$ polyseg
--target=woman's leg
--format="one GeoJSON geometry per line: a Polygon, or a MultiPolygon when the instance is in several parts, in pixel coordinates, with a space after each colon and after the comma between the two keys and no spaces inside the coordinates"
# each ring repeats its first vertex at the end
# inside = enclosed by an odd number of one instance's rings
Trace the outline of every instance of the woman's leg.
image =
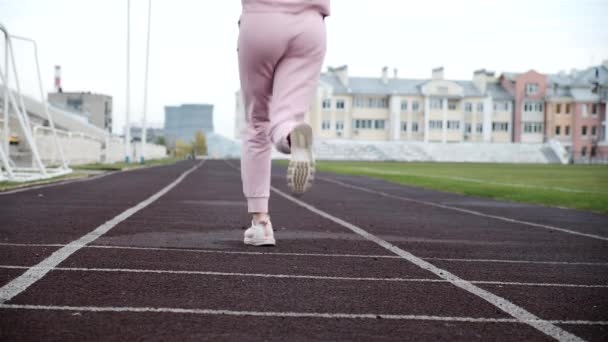
{"type": "Polygon", "coordinates": [[[319,13],[310,12],[293,16],[290,31],[291,38],[287,50],[275,69],[272,101],[270,107],[270,119],[271,139],[280,151],[291,154],[290,160],[287,171],[287,183],[290,190],[295,194],[301,194],[309,190],[314,179],[315,169],[312,128],[304,122],[306,113],[309,109],[316,90],[326,49],[326,37],[324,20],[319,13]]]}
{"type": "Polygon", "coordinates": [[[292,38],[283,56],[276,66],[274,73],[273,94],[270,106],[270,132],[272,141],[280,151],[288,152],[287,137],[294,127],[305,120],[305,115],[310,106],[317,88],[326,48],[326,34],[324,21],[320,13],[310,12],[294,16],[288,30],[292,38]]]}
{"type": "Polygon", "coordinates": [[[274,71],[277,63],[285,50],[286,42],[278,33],[274,24],[273,14],[244,14],[241,19],[238,47],[239,66],[241,86],[245,108],[247,125],[242,133],[242,143],[241,171],[243,186],[243,191],[248,203],[248,211],[253,214],[257,213],[265,215],[268,211],[268,203],[270,188],[271,156],[272,145],[269,136],[270,123],[269,110],[269,105],[273,90],[274,71]]]}

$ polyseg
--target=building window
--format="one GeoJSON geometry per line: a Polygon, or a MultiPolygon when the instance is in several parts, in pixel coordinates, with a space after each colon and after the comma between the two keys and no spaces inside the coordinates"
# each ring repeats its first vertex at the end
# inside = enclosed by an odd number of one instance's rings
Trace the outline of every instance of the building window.
{"type": "Polygon", "coordinates": [[[457,107],[457,101],[453,100],[449,100],[448,103],[448,109],[451,111],[455,111],[457,107]]]}
{"type": "Polygon", "coordinates": [[[322,103],[322,108],[325,110],[330,110],[331,108],[331,99],[324,99],[322,103]]]}
{"type": "Polygon", "coordinates": [[[331,128],[331,121],[329,120],[323,120],[322,123],[322,130],[330,130],[331,128]]]}
{"type": "Polygon", "coordinates": [[[587,104],[582,104],[581,107],[582,116],[585,117],[589,116],[588,115],[588,108],[587,104]]]}
{"type": "Polygon", "coordinates": [[[386,98],[381,98],[380,101],[380,108],[387,108],[389,107],[389,103],[388,98],[384,97],[386,98]]]}
{"type": "Polygon", "coordinates": [[[591,151],[590,156],[592,157],[596,157],[597,151],[597,150],[596,146],[592,146],[591,149],[591,151]]]}
{"type": "Polygon", "coordinates": [[[79,112],[81,112],[83,108],[83,99],[79,97],[80,98],[69,98],[68,96],[67,101],[67,106],[70,107],[79,112]]]}
{"type": "Polygon", "coordinates": [[[440,120],[430,120],[429,123],[429,129],[432,130],[442,129],[442,121],[440,120]]]}
{"type": "Polygon", "coordinates": [[[431,99],[431,108],[434,109],[442,109],[442,100],[440,99],[431,99]]]}
{"type": "Polygon", "coordinates": [[[565,112],[566,114],[570,114],[570,110],[571,108],[570,104],[566,104],[565,107],[565,112]]]}
{"type": "Polygon", "coordinates": [[[592,108],[591,111],[592,115],[597,115],[598,113],[598,105],[596,104],[592,104],[592,108]]]}
{"type": "Polygon", "coordinates": [[[481,123],[477,123],[476,126],[476,133],[482,133],[483,131],[483,124],[481,123]]]}
{"type": "Polygon", "coordinates": [[[338,121],[336,121],[336,130],[339,131],[343,131],[344,129],[344,121],[340,120],[338,121]]]}
{"type": "Polygon", "coordinates": [[[591,134],[594,138],[597,134],[597,128],[596,126],[592,126],[591,130],[591,134]]]}
{"type": "Polygon", "coordinates": [[[526,94],[528,95],[532,95],[537,93],[539,88],[538,84],[536,83],[527,83],[526,86],[526,94]]]}
{"type": "Polygon", "coordinates": [[[570,136],[570,126],[565,126],[565,134],[566,136],[570,136]]]}
{"type": "Polygon", "coordinates": [[[492,126],[492,130],[496,132],[507,132],[508,130],[509,125],[508,122],[493,122],[492,126]]]}
{"type": "Polygon", "coordinates": [[[464,108],[465,106],[465,112],[472,112],[472,103],[468,102],[466,102],[464,108]]]}
{"type": "Polygon", "coordinates": [[[343,100],[336,100],[336,108],[339,110],[344,110],[345,108],[345,101],[343,100]]]}
{"type": "Polygon", "coordinates": [[[502,102],[494,102],[494,103],[493,107],[494,111],[509,111],[509,102],[505,101],[500,101],[502,102]]]}
{"type": "Polygon", "coordinates": [[[405,132],[406,130],[407,132],[407,122],[401,122],[401,130],[405,132]]]}
{"type": "Polygon", "coordinates": [[[556,126],[555,130],[555,134],[557,135],[561,135],[561,128],[560,126],[556,126]]]}
{"type": "Polygon", "coordinates": [[[542,102],[525,102],[524,105],[524,112],[542,112],[544,107],[542,102]]]}
{"type": "Polygon", "coordinates": [[[449,120],[451,121],[447,121],[447,128],[450,130],[458,130],[460,127],[460,121],[455,121],[449,120]]]}
{"type": "Polygon", "coordinates": [[[542,133],[543,129],[543,123],[539,122],[525,122],[524,125],[524,133],[542,133]]]}
{"type": "Polygon", "coordinates": [[[377,130],[384,130],[385,128],[385,120],[374,120],[374,128],[377,130]]]}
{"type": "Polygon", "coordinates": [[[419,129],[418,122],[412,122],[411,127],[411,131],[414,132],[418,132],[419,129]]]}
{"type": "Polygon", "coordinates": [[[587,136],[587,126],[582,126],[581,134],[584,136],[587,136]]]}
{"type": "Polygon", "coordinates": [[[413,101],[412,104],[412,111],[416,112],[419,111],[419,102],[417,101],[413,101]]]}
{"type": "Polygon", "coordinates": [[[581,156],[584,156],[582,157],[586,156],[587,152],[587,147],[583,147],[581,151],[581,156]]]}
{"type": "Polygon", "coordinates": [[[364,107],[365,105],[365,99],[362,97],[359,96],[355,97],[355,107],[360,108],[364,107]]]}
{"type": "Polygon", "coordinates": [[[561,113],[561,104],[557,103],[559,104],[556,104],[556,113],[559,114],[561,113]]]}
{"type": "Polygon", "coordinates": [[[466,123],[465,126],[465,132],[467,133],[471,133],[472,131],[472,125],[470,123],[466,123]]]}
{"type": "Polygon", "coordinates": [[[407,111],[408,109],[408,102],[406,100],[402,100],[404,101],[401,101],[401,111],[407,111]]]}
{"type": "Polygon", "coordinates": [[[356,119],[355,121],[355,125],[354,125],[356,129],[371,129],[372,127],[372,122],[373,120],[360,119],[356,119]]]}
{"type": "Polygon", "coordinates": [[[477,103],[477,111],[478,113],[482,113],[484,110],[484,104],[480,102],[481,103],[477,103]]]}

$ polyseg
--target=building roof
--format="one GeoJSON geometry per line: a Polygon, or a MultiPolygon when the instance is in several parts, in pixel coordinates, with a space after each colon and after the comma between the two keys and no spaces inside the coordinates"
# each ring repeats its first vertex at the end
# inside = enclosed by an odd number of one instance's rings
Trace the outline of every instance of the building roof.
{"type": "Polygon", "coordinates": [[[487,91],[491,94],[492,98],[496,100],[512,100],[515,98],[499,83],[489,83],[487,87],[487,91]]]}
{"type": "MultiPolygon", "coordinates": [[[[424,84],[433,81],[430,79],[417,79],[389,78],[386,84],[382,82],[382,78],[358,77],[349,77],[347,87],[342,83],[337,75],[329,73],[323,73],[320,80],[332,87],[335,94],[372,95],[387,95],[391,94],[406,95],[422,95],[421,89],[424,84]]],[[[446,80],[455,83],[462,87],[464,92],[464,97],[480,97],[484,95],[475,85],[472,81],[453,80],[446,80]]],[[[492,93],[504,99],[513,99],[499,84],[493,83],[488,83],[488,89],[492,88],[492,93]]]]}
{"type": "Polygon", "coordinates": [[[599,65],[590,67],[586,69],[578,71],[574,70],[569,74],[563,73],[549,75],[549,85],[547,91],[547,98],[568,97],[580,102],[592,102],[600,100],[597,90],[597,86],[608,87],[608,68],[604,65],[599,65]]]}

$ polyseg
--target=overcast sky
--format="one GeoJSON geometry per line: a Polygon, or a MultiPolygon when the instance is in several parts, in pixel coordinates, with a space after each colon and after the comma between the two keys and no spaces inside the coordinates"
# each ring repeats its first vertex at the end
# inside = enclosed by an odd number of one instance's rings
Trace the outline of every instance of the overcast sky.
{"type": "MultiPolygon", "coordinates": [[[[427,78],[434,67],[445,66],[447,79],[470,79],[475,69],[484,68],[498,72],[536,70],[547,73],[586,67],[608,58],[608,0],[424,0],[332,0],[332,16],[327,19],[328,43],[326,66],[348,65],[352,76],[380,76],[382,66],[398,68],[400,77],[427,78]]],[[[215,105],[215,131],[233,138],[235,92],[239,86],[236,52],[237,22],[241,9],[239,0],[153,0],[152,15],[149,103],[148,119],[159,127],[164,119],[164,106],[185,103],[210,103],[215,105]]],[[[0,21],[12,34],[30,37],[38,42],[44,85],[50,91],[53,85],[54,65],[61,65],[63,70],[63,90],[68,91],[89,91],[111,95],[114,101],[114,129],[121,132],[125,121],[126,65],[126,0],[0,0],[0,21]]],[[[144,55],[148,0],[132,0],[132,122],[142,117],[144,55]]],[[[35,90],[33,59],[27,45],[18,42],[16,49],[24,86],[30,94],[35,90]]]]}

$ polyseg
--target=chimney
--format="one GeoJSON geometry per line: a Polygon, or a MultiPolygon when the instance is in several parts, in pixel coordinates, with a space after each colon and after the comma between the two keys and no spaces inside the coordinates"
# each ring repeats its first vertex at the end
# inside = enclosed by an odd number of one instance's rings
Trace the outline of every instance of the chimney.
{"type": "Polygon", "coordinates": [[[61,66],[57,65],[56,64],[55,69],[55,92],[61,93],[62,92],[61,79],[61,66]]]}
{"type": "Polygon", "coordinates": [[[382,68],[382,83],[384,84],[388,84],[388,66],[387,68],[386,66],[382,68]]]}
{"type": "Polygon", "coordinates": [[[398,69],[396,68],[393,69],[394,75],[394,79],[398,79],[398,69]]]}
{"type": "Polygon", "coordinates": [[[487,93],[486,92],[488,79],[486,70],[485,69],[481,69],[476,71],[475,70],[473,77],[473,82],[478,90],[483,94],[487,93]]]}
{"type": "Polygon", "coordinates": [[[346,65],[336,68],[328,67],[328,71],[338,77],[343,86],[347,87],[348,85],[348,67],[349,66],[346,65]]]}
{"type": "Polygon", "coordinates": [[[443,80],[444,78],[444,69],[443,67],[439,67],[432,70],[432,79],[435,80],[443,80]]]}

